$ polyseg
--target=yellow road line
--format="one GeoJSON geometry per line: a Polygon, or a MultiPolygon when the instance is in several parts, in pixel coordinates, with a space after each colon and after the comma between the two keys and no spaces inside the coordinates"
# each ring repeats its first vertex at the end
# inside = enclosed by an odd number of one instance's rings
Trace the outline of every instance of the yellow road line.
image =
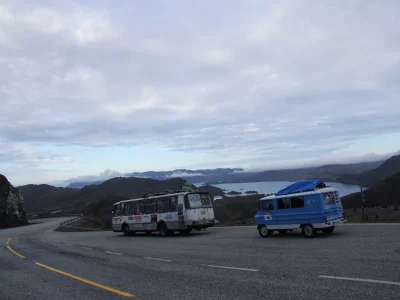
{"type": "Polygon", "coordinates": [[[8,250],[19,257],[23,259],[27,258],[26,257],[20,254],[14,250],[8,245],[6,246],[8,250]]]}
{"type": "Polygon", "coordinates": [[[16,234],[9,238],[6,243],[6,246],[8,250],[17,256],[23,259],[27,258],[26,257],[20,254],[13,249],[9,246],[11,242],[12,238],[13,238],[24,233],[25,232],[21,232],[21,233],[16,234]]]}
{"type": "Polygon", "coordinates": [[[135,297],[135,295],[125,292],[106,286],[89,280],[76,276],[60,270],[50,267],[40,263],[36,262],[36,266],[37,265],[48,270],[64,275],[77,280],[88,284],[97,287],[108,291],[122,296],[131,297],[135,297]]]}

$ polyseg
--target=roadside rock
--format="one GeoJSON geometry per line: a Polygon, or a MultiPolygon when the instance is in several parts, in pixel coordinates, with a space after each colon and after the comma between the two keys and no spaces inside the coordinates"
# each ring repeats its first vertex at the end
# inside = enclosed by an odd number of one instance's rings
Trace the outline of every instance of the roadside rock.
{"type": "Polygon", "coordinates": [[[0,174],[0,228],[12,227],[15,226],[26,225],[27,221],[26,214],[24,208],[24,200],[22,195],[19,190],[13,187],[7,179],[6,177],[0,174]]]}

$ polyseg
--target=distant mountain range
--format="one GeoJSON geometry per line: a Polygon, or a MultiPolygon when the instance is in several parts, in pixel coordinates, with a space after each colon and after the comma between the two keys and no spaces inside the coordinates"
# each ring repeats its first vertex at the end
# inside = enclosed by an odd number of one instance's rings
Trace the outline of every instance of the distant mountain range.
{"type": "MultiPolygon", "coordinates": [[[[186,180],[191,183],[206,183],[210,184],[225,183],[253,182],[268,181],[292,181],[312,179],[319,179],[327,181],[339,181],[344,174],[352,176],[378,167],[385,161],[376,161],[374,162],[367,162],[351,164],[337,164],[295,169],[272,170],[259,172],[250,172],[240,168],[228,168],[206,169],[194,170],[184,169],[180,169],[169,171],[159,171],[137,172],[124,174],[124,177],[148,178],[156,180],[165,180],[178,177],[186,180]]],[[[84,180],[71,182],[67,187],[70,188],[81,188],[88,185],[99,184],[106,180],[96,180],[90,181],[84,180]]]]}
{"type": "MultiPolygon", "coordinates": [[[[127,173],[122,176],[127,177],[148,178],[156,180],[165,180],[173,178],[183,178],[191,183],[195,183],[207,181],[230,180],[228,179],[239,178],[237,179],[249,177],[248,176],[253,173],[248,172],[244,172],[244,169],[238,168],[218,168],[214,169],[203,169],[199,170],[179,169],[174,170],[170,171],[155,171],[137,172],[127,173]]],[[[96,184],[100,184],[106,180],[83,180],[81,181],[75,181],[70,183],[67,187],[72,188],[81,188],[87,185],[96,184]]]]}
{"type": "MultiPolygon", "coordinates": [[[[132,173],[128,175],[152,177],[158,178],[116,177],[97,184],[90,183],[82,188],[63,188],[46,185],[27,185],[18,187],[19,191],[23,194],[27,212],[31,213],[40,214],[61,211],[61,214],[70,213],[81,213],[99,215],[109,218],[112,203],[121,199],[139,197],[144,193],[152,193],[180,189],[185,180],[193,182],[206,181],[205,179],[220,179],[220,181],[241,182],[282,180],[287,181],[293,181],[309,179],[320,179],[326,181],[342,181],[372,187],[365,192],[368,202],[378,205],[397,205],[399,201],[400,183],[400,155],[396,155],[383,162],[372,162],[343,165],[326,165],[320,167],[259,172],[255,173],[245,172],[241,169],[188,170],[179,170],[163,172],[132,173]],[[184,178],[173,178],[178,175],[184,178]]],[[[232,203],[229,199],[216,203],[219,213],[223,213],[224,207],[229,207],[229,213],[235,213],[236,209],[243,210],[242,206],[247,204],[240,201],[246,201],[247,197],[236,197],[232,203]]],[[[359,195],[355,194],[342,198],[345,208],[359,205],[359,195]]],[[[204,185],[199,188],[216,196],[225,196],[223,190],[211,185],[204,185]]],[[[257,202],[257,197],[253,197],[257,202]]]]}

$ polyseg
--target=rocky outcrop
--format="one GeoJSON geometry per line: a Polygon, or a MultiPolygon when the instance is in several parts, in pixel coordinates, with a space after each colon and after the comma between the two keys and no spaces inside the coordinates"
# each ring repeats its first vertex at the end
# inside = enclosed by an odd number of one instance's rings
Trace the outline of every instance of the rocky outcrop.
{"type": "Polygon", "coordinates": [[[0,228],[4,228],[9,227],[18,226],[27,224],[26,214],[24,208],[24,202],[22,194],[17,189],[12,186],[5,176],[0,174],[0,228]]]}

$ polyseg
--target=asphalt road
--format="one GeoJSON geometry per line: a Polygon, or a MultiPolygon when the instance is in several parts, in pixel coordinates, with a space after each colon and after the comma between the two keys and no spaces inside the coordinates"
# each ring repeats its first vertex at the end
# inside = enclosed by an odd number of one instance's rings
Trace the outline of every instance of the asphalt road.
{"type": "Polygon", "coordinates": [[[281,236],[277,234],[268,238],[260,238],[254,227],[213,228],[187,236],[163,237],[139,235],[125,238],[121,233],[105,232],[57,232],[51,231],[61,220],[47,220],[40,224],[0,231],[0,299],[121,299],[134,296],[138,299],[326,299],[333,299],[400,299],[400,225],[342,225],[331,236],[319,235],[314,239],[306,239],[296,232],[281,236]]]}

